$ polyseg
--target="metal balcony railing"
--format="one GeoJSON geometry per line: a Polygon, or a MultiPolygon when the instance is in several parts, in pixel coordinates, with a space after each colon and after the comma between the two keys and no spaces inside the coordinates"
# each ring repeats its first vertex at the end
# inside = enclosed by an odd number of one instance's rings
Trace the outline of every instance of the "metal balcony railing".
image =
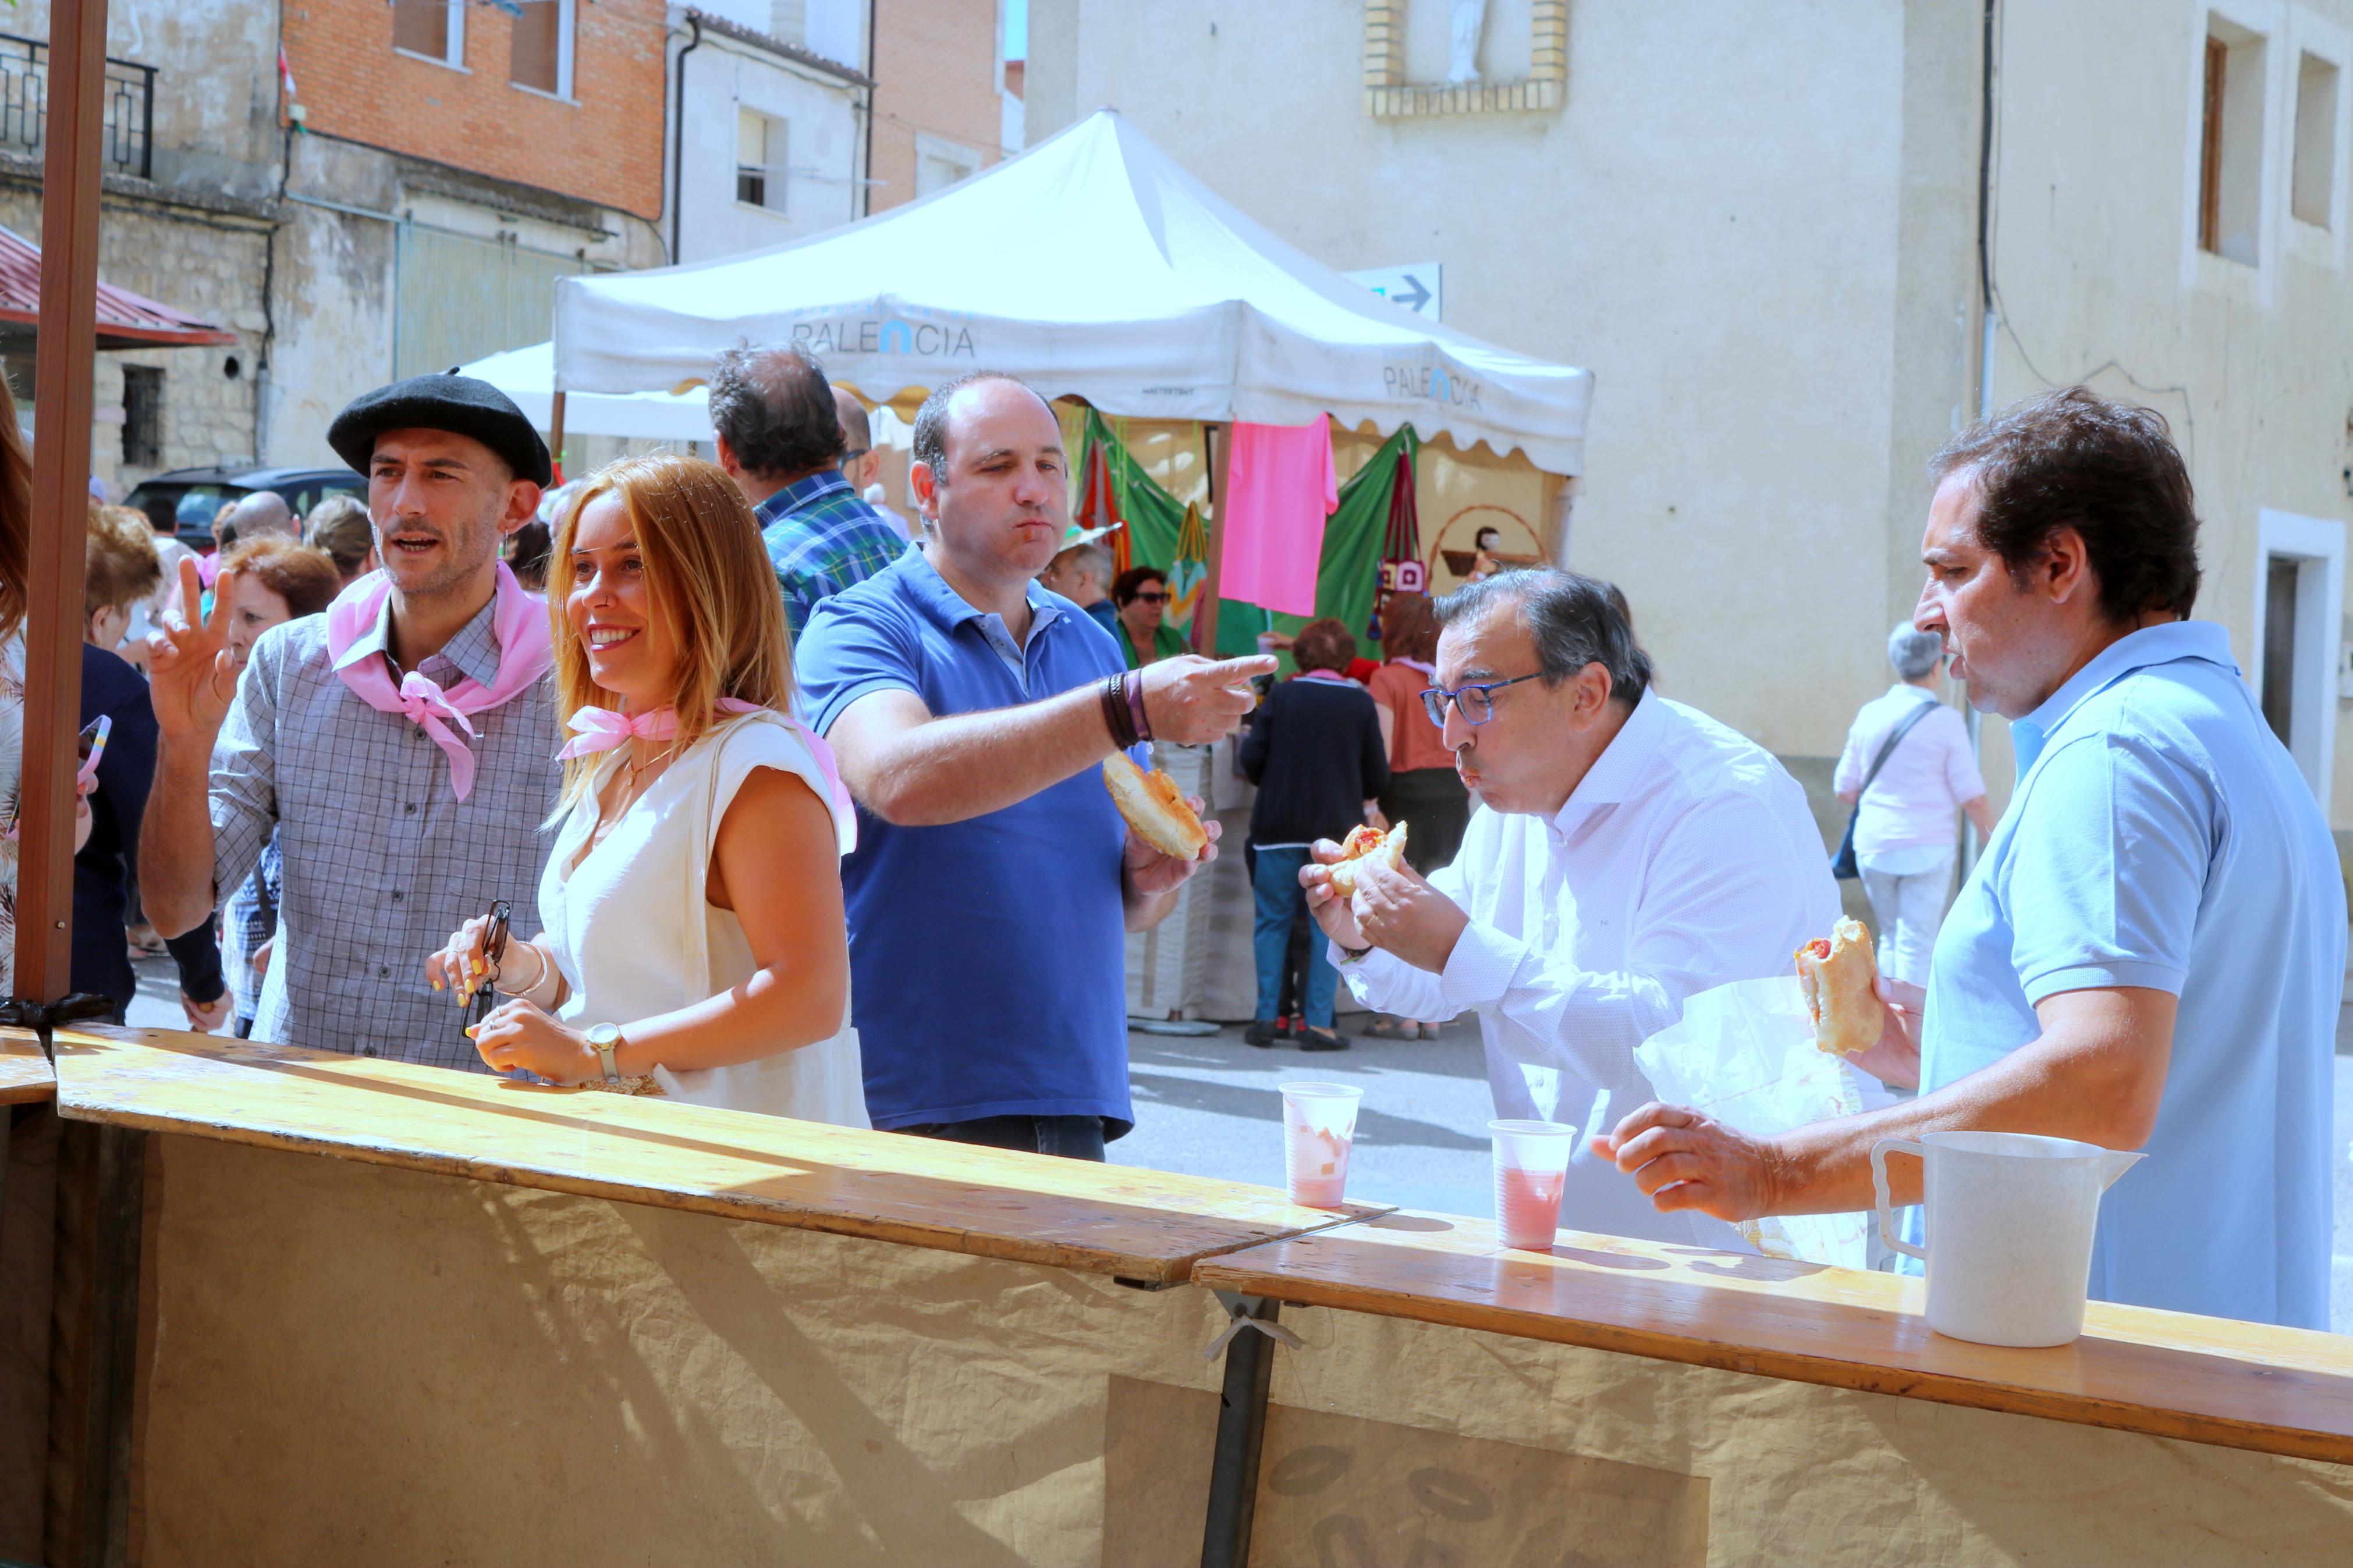
{"type": "MultiPolygon", "coordinates": [[[[104,170],[152,179],[153,157],[152,131],[156,67],[110,58],[106,62],[101,154],[104,170]]],[[[0,151],[35,157],[41,153],[45,138],[48,48],[43,41],[0,34],[0,151]]]]}

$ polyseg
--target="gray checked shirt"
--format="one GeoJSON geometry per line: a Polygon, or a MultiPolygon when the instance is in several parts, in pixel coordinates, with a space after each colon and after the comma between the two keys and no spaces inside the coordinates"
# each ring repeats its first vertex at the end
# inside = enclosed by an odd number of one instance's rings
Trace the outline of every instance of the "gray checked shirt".
{"type": "MultiPolygon", "coordinates": [[[[511,900],[518,938],[540,932],[535,894],[545,850],[540,834],[562,787],[551,677],[498,708],[474,714],[476,773],[468,800],[455,800],[447,755],[413,721],[371,708],[335,673],[322,614],[271,628],[256,643],[211,760],[210,816],[216,838],[215,889],[223,895],[242,885],[274,829],[284,860],[279,941],[255,1025],[255,1038],[447,1068],[484,1071],[449,994],[434,994],[424,978],[424,961],[467,919],[485,914],[494,900],[511,900]]],[[[488,686],[498,669],[493,601],[417,671],[448,689],[468,675],[488,686]]],[[[386,658],[389,612],[345,657],[386,658]]]]}

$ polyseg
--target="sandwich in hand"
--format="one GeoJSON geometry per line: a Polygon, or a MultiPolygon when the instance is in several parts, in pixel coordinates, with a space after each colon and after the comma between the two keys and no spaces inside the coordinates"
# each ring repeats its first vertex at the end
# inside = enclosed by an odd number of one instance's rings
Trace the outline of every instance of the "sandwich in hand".
{"type": "Polygon", "coordinates": [[[1408,824],[1400,822],[1386,835],[1369,826],[1361,824],[1352,829],[1342,844],[1343,858],[1329,867],[1329,884],[1339,897],[1351,898],[1356,890],[1357,868],[1364,864],[1380,864],[1396,870],[1401,864],[1408,834],[1408,824]]]}
{"type": "Polygon", "coordinates": [[[1883,1030],[1883,1009],[1873,986],[1877,974],[1870,931],[1861,921],[1841,918],[1829,939],[1812,940],[1798,950],[1794,958],[1804,997],[1816,1027],[1817,1047],[1824,1052],[1848,1057],[1857,1057],[1875,1046],[1883,1030]]]}
{"type": "Polygon", "coordinates": [[[1102,764],[1105,784],[1124,818],[1139,837],[1162,853],[1186,861],[1198,858],[1209,841],[1199,817],[1186,802],[1173,779],[1161,769],[1146,773],[1123,752],[1115,752],[1102,764]]]}

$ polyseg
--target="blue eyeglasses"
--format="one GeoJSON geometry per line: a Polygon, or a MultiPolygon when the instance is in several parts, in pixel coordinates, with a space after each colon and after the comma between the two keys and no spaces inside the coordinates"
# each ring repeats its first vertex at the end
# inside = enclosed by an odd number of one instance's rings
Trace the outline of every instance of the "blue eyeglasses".
{"type": "Polygon", "coordinates": [[[1452,691],[1435,687],[1427,688],[1421,694],[1423,704],[1432,724],[1442,729],[1446,721],[1446,706],[1451,700],[1468,723],[1474,726],[1484,724],[1494,716],[1492,692],[1529,680],[1542,679],[1540,671],[1507,680],[1467,684],[1452,691]]]}

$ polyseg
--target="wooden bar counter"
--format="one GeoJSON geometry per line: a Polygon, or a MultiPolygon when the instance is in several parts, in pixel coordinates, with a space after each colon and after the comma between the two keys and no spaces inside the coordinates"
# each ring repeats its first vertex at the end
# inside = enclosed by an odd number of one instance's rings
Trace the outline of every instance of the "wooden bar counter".
{"type": "Polygon", "coordinates": [[[2060,1352],[1991,1351],[1928,1334],[1911,1281],[1567,1232],[1550,1254],[1501,1251],[1486,1222],[1443,1215],[1297,1209],[1268,1190],[174,1033],[91,1029],[56,1036],[58,1114],[144,1134],[123,1562],[142,1564],[762,1563],[1172,1567],[1199,1563],[1220,1413],[1221,1364],[1202,1353],[1230,1321],[1221,1300],[1274,1300],[1299,1344],[1275,1352],[1247,1560],[1264,1565],[2353,1562],[2353,1341],[2095,1305],[2085,1340],[2060,1352]]]}
{"type": "Polygon", "coordinates": [[[1261,1561],[1314,1563],[1317,1542],[1360,1538],[1392,1556],[1422,1542],[1451,1562],[1513,1562],[1544,1538],[1575,1539],[1591,1562],[1879,1563],[2353,1563],[2353,1339],[2093,1302],[2083,1340],[2057,1350],[2005,1350],[1947,1339],[1926,1329],[1917,1279],[1563,1231],[1550,1253],[1504,1249],[1486,1220],[1402,1212],[1204,1261],[1199,1283],[1275,1297],[1306,1347],[1276,1362],[1258,1520],[1261,1561]],[[1453,1475],[1451,1516],[1414,1498],[1414,1468],[1453,1475]]]}

